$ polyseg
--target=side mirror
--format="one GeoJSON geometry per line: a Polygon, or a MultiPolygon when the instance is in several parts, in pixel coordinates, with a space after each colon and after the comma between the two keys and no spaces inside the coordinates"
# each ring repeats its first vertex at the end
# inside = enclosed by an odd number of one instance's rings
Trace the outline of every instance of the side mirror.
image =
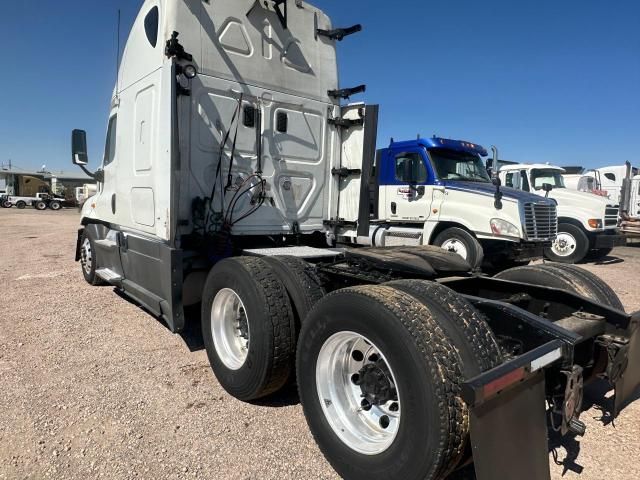
{"type": "Polygon", "coordinates": [[[544,183],[542,186],[543,191],[547,192],[548,193],[552,191],[553,189],[553,185],[548,183],[544,183]]]}
{"type": "Polygon", "coordinates": [[[80,166],[85,166],[89,163],[88,158],[87,148],[86,133],[84,130],[72,130],[72,160],[73,164],[80,166]]]}
{"type": "Polygon", "coordinates": [[[492,180],[493,185],[497,187],[500,187],[502,184],[501,179],[498,177],[493,177],[492,180]]]}

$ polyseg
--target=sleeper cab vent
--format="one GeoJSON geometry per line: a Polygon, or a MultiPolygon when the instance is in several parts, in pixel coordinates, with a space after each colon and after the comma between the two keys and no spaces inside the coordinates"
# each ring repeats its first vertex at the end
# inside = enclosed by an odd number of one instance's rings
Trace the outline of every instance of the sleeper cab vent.
{"type": "Polygon", "coordinates": [[[279,112],[277,113],[276,124],[276,130],[280,133],[286,133],[288,130],[288,115],[284,112],[279,112]]]}

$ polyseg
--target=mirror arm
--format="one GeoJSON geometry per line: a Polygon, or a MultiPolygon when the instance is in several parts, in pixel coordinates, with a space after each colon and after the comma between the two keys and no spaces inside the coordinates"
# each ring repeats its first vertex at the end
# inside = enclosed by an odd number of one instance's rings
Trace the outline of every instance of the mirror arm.
{"type": "Polygon", "coordinates": [[[90,171],[83,165],[78,165],[83,171],[86,174],[90,177],[98,182],[103,182],[104,178],[103,171],[101,170],[96,171],[95,173],[90,171]]]}

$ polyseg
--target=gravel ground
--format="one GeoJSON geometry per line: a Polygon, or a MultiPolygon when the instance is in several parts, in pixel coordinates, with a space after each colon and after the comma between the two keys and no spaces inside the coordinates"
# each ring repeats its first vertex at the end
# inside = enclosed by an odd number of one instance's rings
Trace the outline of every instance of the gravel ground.
{"type": "MultiPolygon", "coordinates": [[[[83,281],[79,265],[73,261],[78,214],[74,211],[50,212],[0,210],[0,307],[2,327],[0,335],[0,479],[148,478],[153,479],[205,478],[210,479],[328,479],[337,478],[315,445],[306,425],[295,391],[288,391],[262,403],[246,404],[229,397],[215,381],[196,331],[180,336],[171,334],[158,320],[114,292],[111,287],[90,287],[83,281]]],[[[595,407],[583,415],[589,429],[584,439],[566,441],[557,450],[560,466],[550,459],[553,479],[640,479],[640,401],[635,402],[613,424],[595,407]]],[[[611,284],[629,311],[640,309],[639,286],[640,249],[624,248],[616,250],[606,263],[585,266],[611,284]]]]}

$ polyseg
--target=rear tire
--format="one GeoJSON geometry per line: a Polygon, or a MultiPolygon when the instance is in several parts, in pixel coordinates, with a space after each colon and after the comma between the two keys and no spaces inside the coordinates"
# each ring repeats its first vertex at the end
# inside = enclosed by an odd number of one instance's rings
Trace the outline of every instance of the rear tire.
{"type": "Polygon", "coordinates": [[[527,266],[507,270],[498,274],[495,278],[566,290],[618,310],[625,311],[622,303],[616,293],[603,281],[592,273],[579,267],[572,265],[547,263],[547,264],[527,266]]]}
{"type": "Polygon", "coordinates": [[[263,259],[251,257],[223,259],[210,272],[203,291],[202,310],[202,329],[205,346],[212,369],[223,388],[234,397],[244,401],[255,400],[275,392],[286,384],[292,372],[295,352],[295,324],[292,310],[286,290],[271,267],[263,259]]]}
{"type": "Polygon", "coordinates": [[[26,202],[22,201],[19,201],[16,203],[16,207],[19,209],[25,209],[27,205],[26,202]]]}
{"type": "Polygon", "coordinates": [[[481,265],[484,256],[483,249],[477,239],[469,232],[461,228],[455,227],[451,227],[438,234],[432,244],[438,246],[452,252],[456,253],[466,260],[474,270],[481,265]]]}
{"type": "Polygon", "coordinates": [[[57,211],[61,209],[62,207],[61,203],[59,201],[55,201],[55,200],[49,203],[49,208],[54,211],[57,211]]]}
{"type": "Polygon", "coordinates": [[[572,224],[564,223],[558,224],[558,236],[550,248],[544,248],[545,257],[552,261],[560,263],[573,264],[577,263],[583,260],[587,254],[589,249],[589,239],[584,231],[579,227],[572,224]]]}
{"type": "Polygon", "coordinates": [[[37,201],[34,206],[36,210],[42,211],[46,210],[47,206],[46,202],[42,201],[37,201]]]}
{"type": "Polygon", "coordinates": [[[468,410],[460,398],[461,362],[455,348],[428,310],[413,297],[388,286],[363,286],[344,289],[328,295],[318,302],[303,325],[298,344],[297,361],[297,374],[300,396],[306,419],[318,445],[335,470],[343,477],[382,480],[401,478],[434,480],[448,472],[452,459],[460,458],[468,432],[468,410]],[[394,387],[378,391],[398,393],[396,415],[389,413],[395,400],[365,408],[360,390],[370,399],[371,391],[369,382],[381,382],[394,387]],[[370,441],[369,430],[377,433],[378,438],[370,441]],[[331,348],[343,338],[342,348],[331,348]],[[354,383],[362,378],[368,382],[363,385],[354,383]],[[320,381],[333,375],[336,381],[320,381]]]}
{"type": "Polygon", "coordinates": [[[275,256],[273,257],[264,257],[264,259],[272,268],[285,287],[289,296],[293,309],[296,322],[296,336],[300,329],[302,324],[310,311],[317,302],[326,295],[326,291],[323,286],[321,280],[313,269],[313,266],[301,258],[289,256],[275,256]]]}

